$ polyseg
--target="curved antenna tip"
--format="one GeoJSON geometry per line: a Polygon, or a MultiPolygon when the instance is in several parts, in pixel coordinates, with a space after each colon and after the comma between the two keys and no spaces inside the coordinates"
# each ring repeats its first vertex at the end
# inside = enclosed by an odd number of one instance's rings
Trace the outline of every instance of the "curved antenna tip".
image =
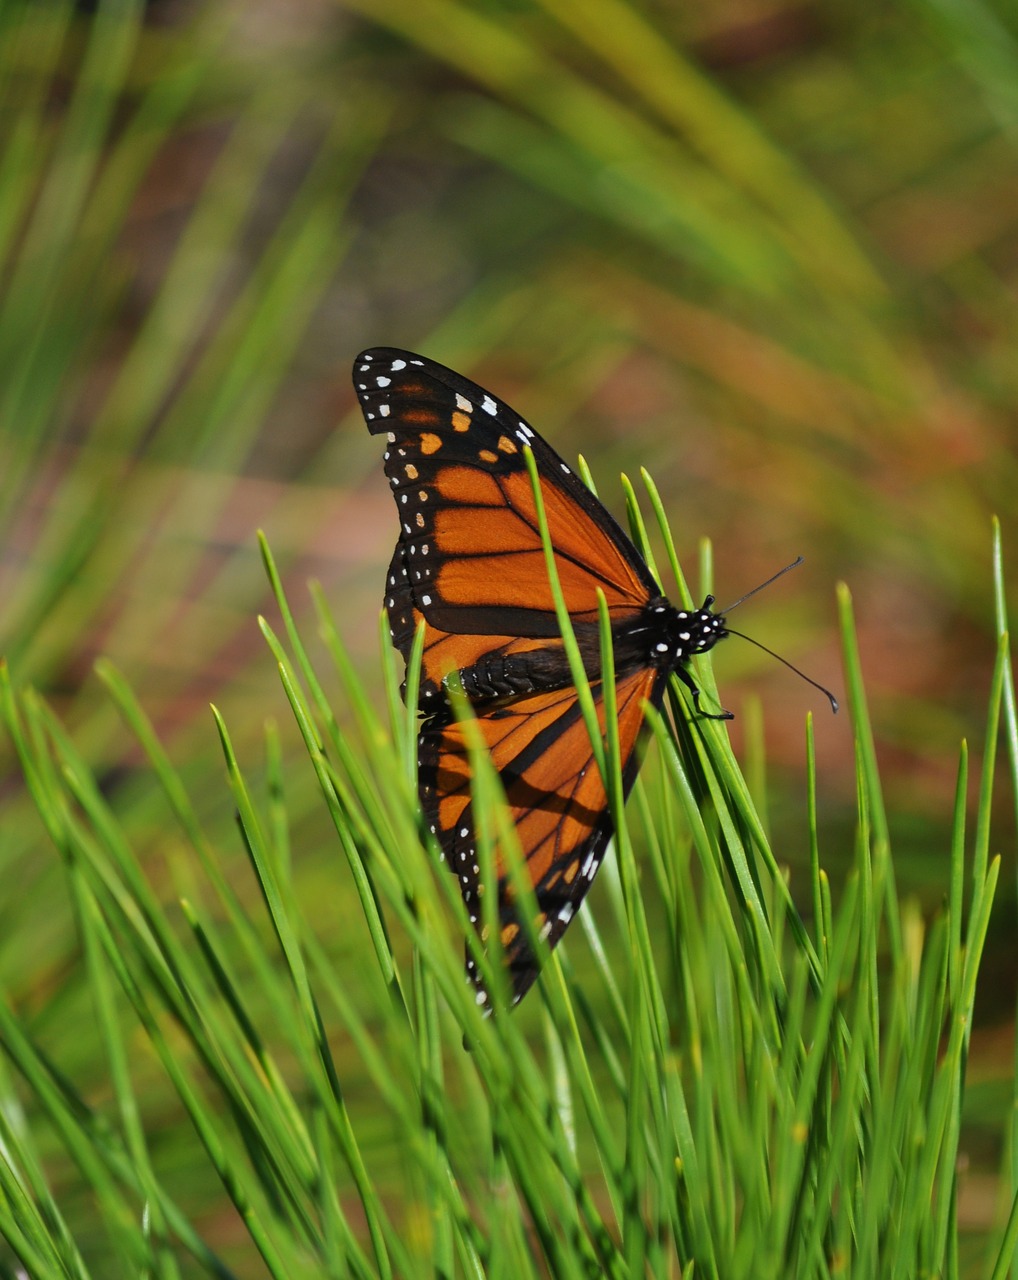
{"type": "Polygon", "coordinates": [[[728,634],[734,635],[747,641],[784,665],[813,687],[824,694],[829,700],[833,714],[837,714],[839,707],[838,701],[830,690],[807,675],[792,663],[756,639],[741,632],[725,627],[728,634]]]}

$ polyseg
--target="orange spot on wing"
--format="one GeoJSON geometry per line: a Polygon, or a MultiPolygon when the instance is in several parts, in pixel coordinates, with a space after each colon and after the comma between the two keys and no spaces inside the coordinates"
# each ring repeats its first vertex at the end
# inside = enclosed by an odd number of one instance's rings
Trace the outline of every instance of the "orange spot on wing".
{"type": "MultiPolygon", "coordinates": [[[[453,506],[458,503],[467,502],[472,506],[488,506],[501,511],[503,519],[516,519],[506,508],[505,495],[494,477],[473,468],[449,465],[440,470],[435,478],[434,488],[440,497],[453,506]]],[[[476,527],[472,521],[460,521],[453,510],[449,512],[448,521],[450,527],[464,526],[476,537],[476,527]]]]}
{"type": "Polygon", "coordinates": [[[420,441],[421,452],[428,455],[435,454],[442,446],[442,442],[439,436],[429,432],[422,434],[420,441]]]}
{"type": "Polygon", "coordinates": [[[407,464],[405,468],[405,473],[410,480],[417,480],[419,473],[416,467],[412,464],[407,464]]]}
{"type": "Polygon", "coordinates": [[[509,438],[503,435],[499,438],[498,445],[499,450],[507,454],[514,454],[518,452],[517,445],[509,438]]]}
{"type": "Polygon", "coordinates": [[[455,431],[460,432],[466,432],[471,427],[471,419],[469,415],[459,411],[455,411],[452,415],[451,422],[455,431]]]}
{"type": "Polygon", "coordinates": [[[493,463],[498,460],[498,455],[494,452],[490,450],[482,450],[479,452],[479,456],[484,462],[493,463]]]}

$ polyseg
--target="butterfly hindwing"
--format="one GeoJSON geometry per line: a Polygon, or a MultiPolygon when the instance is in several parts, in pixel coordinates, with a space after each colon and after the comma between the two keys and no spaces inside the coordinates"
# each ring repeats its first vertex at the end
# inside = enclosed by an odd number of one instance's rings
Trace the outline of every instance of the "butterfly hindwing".
{"type": "MultiPolygon", "coordinates": [[[[501,782],[538,905],[533,928],[553,949],[576,913],[597,872],[613,830],[604,785],[593,754],[574,687],[528,695],[478,712],[474,722],[501,782]]],[[[446,717],[434,717],[424,724],[419,741],[420,788],[425,816],[458,880],[471,921],[479,928],[482,920],[481,895],[488,890],[481,882],[466,725],[446,717]]],[[[498,914],[514,1002],[520,1000],[538,973],[538,964],[517,910],[512,879],[504,854],[496,846],[495,869],[498,914]]],[[[616,689],[620,757],[626,794],[635,776],[637,761],[635,750],[642,721],[644,700],[659,701],[665,680],[660,674],[644,668],[619,680],[616,689]]],[[[598,683],[591,687],[602,730],[604,726],[603,688],[598,683]]],[[[470,958],[466,964],[483,1001],[485,992],[470,958]]]]}

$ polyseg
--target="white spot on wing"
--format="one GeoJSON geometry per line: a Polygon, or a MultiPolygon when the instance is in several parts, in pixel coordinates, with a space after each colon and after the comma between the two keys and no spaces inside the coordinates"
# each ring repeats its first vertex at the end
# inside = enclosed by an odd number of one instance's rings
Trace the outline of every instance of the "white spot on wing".
{"type": "Polygon", "coordinates": [[[481,406],[484,411],[493,416],[497,414],[498,407],[497,404],[490,395],[485,395],[484,399],[481,406]]]}

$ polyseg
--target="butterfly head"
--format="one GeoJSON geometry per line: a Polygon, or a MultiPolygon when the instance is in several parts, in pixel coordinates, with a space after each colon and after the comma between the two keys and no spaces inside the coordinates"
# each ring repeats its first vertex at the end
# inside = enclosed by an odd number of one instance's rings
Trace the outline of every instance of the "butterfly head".
{"type": "Polygon", "coordinates": [[[680,660],[708,651],[719,641],[729,634],[726,628],[724,615],[715,613],[711,610],[716,597],[708,594],[699,610],[677,610],[677,647],[680,660]]]}

